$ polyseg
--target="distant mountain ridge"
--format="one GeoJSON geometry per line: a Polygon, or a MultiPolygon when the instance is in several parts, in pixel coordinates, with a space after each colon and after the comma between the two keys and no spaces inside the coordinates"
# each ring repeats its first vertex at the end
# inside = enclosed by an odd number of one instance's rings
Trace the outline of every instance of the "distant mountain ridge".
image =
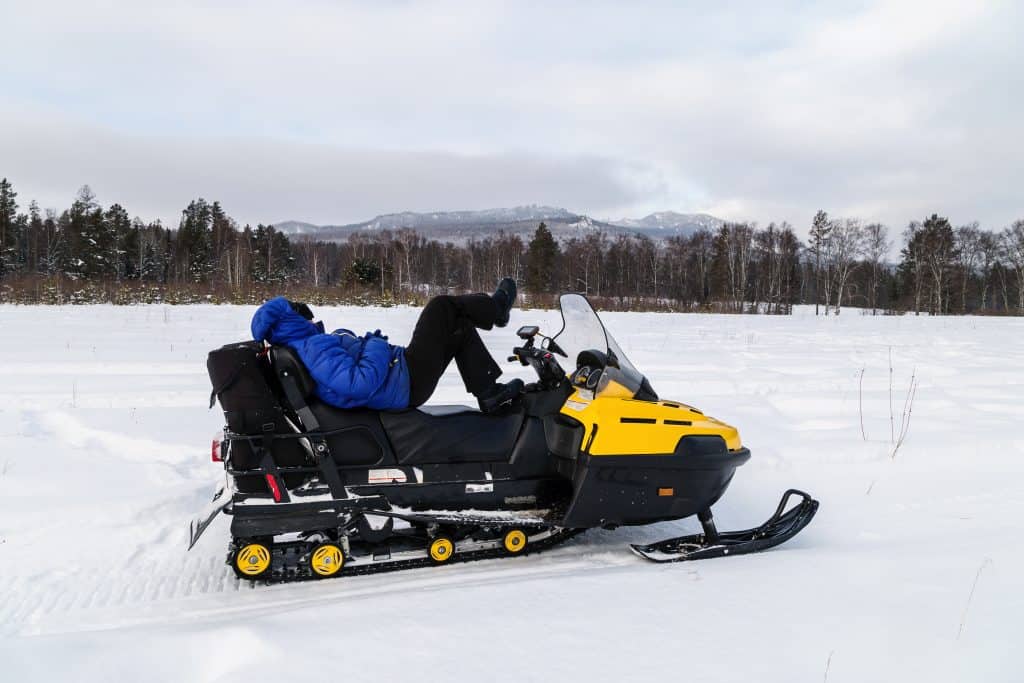
{"type": "Polygon", "coordinates": [[[279,231],[292,236],[308,235],[325,241],[343,241],[353,234],[410,228],[431,239],[460,243],[493,235],[500,231],[529,239],[540,221],[545,222],[559,242],[597,232],[603,232],[612,237],[622,234],[631,235],[643,234],[655,239],[663,239],[676,235],[688,236],[701,229],[715,230],[722,224],[722,220],[706,214],[685,214],[668,211],[654,213],[639,219],[628,219],[601,221],[557,207],[528,205],[523,206],[472,211],[410,212],[383,214],[364,222],[340,225],[318,225],[297,221],[284,221],[274,225],[279,231]]]}
{"type": "Polygon", "coordinates": [[[699,229],[716,230],[723,224],[722,220],[708,214],[699,213],[693,214],[684,214],[671,211],[663,211],[650,214],[640,219],[623,218],[612,222],[616,226],[640,229],[652,229],[685,230],[695,231],[699,229]]]}

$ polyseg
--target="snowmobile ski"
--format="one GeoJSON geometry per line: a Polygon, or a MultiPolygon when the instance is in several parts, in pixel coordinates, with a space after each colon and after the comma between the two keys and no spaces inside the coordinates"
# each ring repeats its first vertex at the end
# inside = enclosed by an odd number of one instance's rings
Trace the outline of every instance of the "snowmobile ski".
{"type": "Polygon", "coordinates": [[[716,531],[710,511],[699,513],[698,517],[704,529],[704,533],[673,538],[646,545],[631,544],[632,551],[645,559],[660,563],[697,560],[759,552],[783,543],[799,533],[813,518],[820,504],[806,493],[795,489],[786,491],[773,515],[757,528],[740,531],[720,532],[716,531]],[[786,510],[791,497],[801,497],[801,502],[786,510]]]}

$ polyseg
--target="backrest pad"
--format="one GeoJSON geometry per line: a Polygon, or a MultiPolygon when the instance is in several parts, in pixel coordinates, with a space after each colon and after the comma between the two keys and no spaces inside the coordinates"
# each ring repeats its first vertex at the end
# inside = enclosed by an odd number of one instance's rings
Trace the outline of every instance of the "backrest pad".
{"type": "Polygon", "coordinates": [[[282,372],[287,371],[296,381],[300,392],[304,398],[310,397],[316,389],[316,384],[296,352],[288,346],[279,345],[271,347],[270,352],[271,363],[276,375],[280,377],[282,372]]]}

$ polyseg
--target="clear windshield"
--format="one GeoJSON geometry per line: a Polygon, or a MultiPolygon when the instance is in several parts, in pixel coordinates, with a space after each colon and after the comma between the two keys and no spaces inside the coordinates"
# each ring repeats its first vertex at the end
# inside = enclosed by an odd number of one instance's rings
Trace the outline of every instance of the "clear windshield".
{"type": "Polygon", "coordinates": [[[560,297],[560,306],[563,322],[563,328],[554,338],[559,347],[566,352],[570,373],[575,368],[576,360],[580,352],[587,350],[597,350],[617,359],[618,368],[610,367],[606,369],[606,379],[601,383],[608,388],[611,382],[617,383],[634,395],[639,389],[644,379],[642,374],[633,366],[615,340],[607,331],[597,314],[584,296],[577,294],[565,294],[560,297]]]}

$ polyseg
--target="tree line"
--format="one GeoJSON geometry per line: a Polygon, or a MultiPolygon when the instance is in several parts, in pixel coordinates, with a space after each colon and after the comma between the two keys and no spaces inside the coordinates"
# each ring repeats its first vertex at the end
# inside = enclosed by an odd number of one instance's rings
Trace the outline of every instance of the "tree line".
{"type": "Polygon", "coordinates": [[[489,291],[500,277],[511,275],[522,284],[528,305],[547,306],[560,291],[584,292],[604,308],[695,311],[787,313],[797,304],[813,304],[820,314],[839,314],[845,306],[880,312],[1024,314],[1024,219],[1000,230],[983,230],[976,222],[956,226],[937,214],[909,223],[902,232],[899,262],[888,260],[894,244],[888,226],[817,212],[803,244],[789,223],[727,223],[716,229],[656,241],[644,235],[612,234],[597,231],[559,242],[543,222],[528,241],[504,232],[458,244],[429,239],[411,229],[359,233],[342,242],[325,242],[308,235],[290,237],[269,225],[239,226],[217,201],[194,200],[183,210],[176,228],[141,220],[116,203],[104,208],[88,186],[81,188],[67,210],[41,210],[33,200],[22,211],[10,181],[0,179],[0,301],[28,303],[96,302],[257,302],[278,292],[316,302],[416,303],[440,292],[489,291]]]}

